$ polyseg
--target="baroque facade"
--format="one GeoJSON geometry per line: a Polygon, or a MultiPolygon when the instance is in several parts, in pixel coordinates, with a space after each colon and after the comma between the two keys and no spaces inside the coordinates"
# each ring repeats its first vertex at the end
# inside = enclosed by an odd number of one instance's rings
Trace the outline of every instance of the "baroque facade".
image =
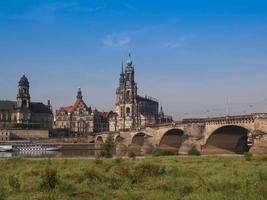
{"type": "Polygon", "coordinates": [[[0,129],[4,129],[8,128],[10,129],[14,128],[25,129],[23,128],[32,129],[52,129],[53,121],[53,114],[51,106],[49,100],[47,105],[40,102],[31,102],[30,91],[29,92],[30,85],[27,78],[24,74],[19,81],[18,86],[18,92],[16,101],[2,100],[0,102],[0,129]]]}
{"type": "Polygon", "coordinates": [[[159,105],[158,101],[154,98],[145,96],[145,97],[138,95],[137,90],[137,84],[135,81],[135,72],[133,64],[130,53],[129,52],[127,63],[125,70],[122,64],[122,70],[120,76],[119,82],[119,86],[116,91],[116,100],[115,105],[116,109],[115,113],[111,114],[109,121],[110,131],[114,131],[134,129],[144,127],[148,125],[153,125],[163,121],[164,115],[162,108],[159,114],[159,105]]]}
{"type": "Polygon", "coordinates": [[[100,112],[97,110],[92,110],[92,108],[87,106],[85,102],[83,100],[82,92],[80,88],[79,89],[77,93],[76,100],[74,104],[66,107],[60,107],[57,111],[56,109],[55,124],[55,128],[60,129],[66,129],[70,131],[71,133],[76,134],[81,136],[84,135],[91,133],[95,133],[104,131],[108,131],[109,126],[108,123],[108,113],[106,112],[100,112]]]}

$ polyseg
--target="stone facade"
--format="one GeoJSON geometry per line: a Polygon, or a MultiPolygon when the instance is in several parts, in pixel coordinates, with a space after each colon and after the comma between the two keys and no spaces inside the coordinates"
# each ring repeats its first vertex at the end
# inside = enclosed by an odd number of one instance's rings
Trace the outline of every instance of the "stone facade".
{"type": "Polygon", "coordinates": [[[28,128],[29,129],[52,129],[53,119],[53,115],[50,103],[48,100],[48,105],[38,102],[31,102],[31,99],[29,90],[30,86],[27,78],[24,74],[20,80],[18,86],[18,92],[16,101],[4,100],[0,101],[0,129],[13,128],[24,129],[28,128]]]}
{"type": "Polygon", "coordinates": [[[10,139],[10,132],[8,131],[0,131],[0,142],[3,141],[9,141],[10,139]]]}
{"type": "Polygon", "coordinates": [[[163,110],[159,116],[159,104],[157,100],[151,97],[143,97],[138,95],[137,90],[137,85],[135,81],[135,72],[130,53],[129,55],[125,71],[122,63],[122,70],[120,75],[119,86],[116,91],[116,100],[115,107],[116,111],[110,115],[109,123],[110,127],[109,126],[110,131],[128,130],[133,129],[144,127],[155,124],[165,120],[158,119],[164,116],[163,110]]]}
{"type": "Polygon", "coordinates": [[[60,129],[66,129],[70,131],[71,133],[80,135],[85,135],[91,133],[95,133],[105,131],[107,131],[109,127],[108,122],[108,113],[106,112],[100,112],[96,110],[92,110],[92,108],[87,106],[85,102],[83,100],[82,92],[80,88],[79,89],[77,95],[76,100],[74,104],[70,106],[64,107],[59,108],[56,112],[55,121],[55,128],[60,129]]]}

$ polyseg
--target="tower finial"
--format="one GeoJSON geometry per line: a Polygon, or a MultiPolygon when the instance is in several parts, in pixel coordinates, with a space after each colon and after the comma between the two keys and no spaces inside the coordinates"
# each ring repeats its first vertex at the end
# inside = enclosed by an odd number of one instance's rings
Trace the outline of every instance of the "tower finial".
{"type": "Polygon", "coordinates": [[[130,49],[128,55],[127,65],[130,66],[132,65],[132,61],[130,49]]]}
{"type": "Polygon", "coordinates": [[[82,99],[83,95],[82,97],[82,92],[80,86],[78,89],[77,95],[77,99],[82,99]]]}

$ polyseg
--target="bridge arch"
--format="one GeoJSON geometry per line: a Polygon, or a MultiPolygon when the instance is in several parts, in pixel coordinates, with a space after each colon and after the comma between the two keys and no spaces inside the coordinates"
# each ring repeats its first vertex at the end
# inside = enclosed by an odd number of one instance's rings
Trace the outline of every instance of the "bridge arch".
{"type": "Polygon", "coordinates": [[[144,144],[144,140],[146,135],[147,134],[143,132],[139,132],[135,134],[134,134],[131,141],[131,144],[134,144],[142,146],[144,144]]]}
{"type": "Polygon", "coordinates": [[[240,153],[249,152],[248,137],[249,130],[246,128],[242,126],[236,125],[226,125],[224,126],[220,127],[215,130],[211,133],[207,139],[206,143],[203,150],[205,154],[206,153],[212,154],[213,153],[240,153]]]}
{"type": "Polygon", "coordinates": [[[95,140],[95,146],[96,148],[100,148],[101,146],[104,142],[104,140],[102,136],[97,136],[95,140]]]}
{"type": "Polygon", "coordinates": [[[176,128],[174,128],[169,130],[168,130],[164,133],[163,134],[160,139],[159,144],[159,148],[165,150],[170,151],[174,153],[178,153],[179,150],[181,146],[183,141],[184,131],[180,129],[176,128]]]}
{"type": "Polygon", "coordinates": [[[145,137],[147,134],[143,132],[137,132],[139,133],[135,133],[132,138],[128,148],[129,152],[131,152],[137,155],[141,155],[141,149],[143,146],[145,141],[145,137]]]}

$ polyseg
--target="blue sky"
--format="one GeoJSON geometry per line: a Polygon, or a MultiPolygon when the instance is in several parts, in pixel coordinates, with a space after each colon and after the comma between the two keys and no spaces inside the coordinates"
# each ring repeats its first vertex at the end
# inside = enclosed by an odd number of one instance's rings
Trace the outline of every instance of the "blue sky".
{"type": "Polygon", "coordinates": [[[55,110],[60,106],[68,105],[74,102],[78,86],[82,88],[84,98],[87,104],[105,111],[114,109],[115,93],[118,81],[122,59],[126,60],[129,48],[131,50],[136,72],[139,94],[152,96],[159,99],[163,106],[166,113],[173,115],[176,119],[192,117],[200,117],[225,115],[226,96],[229,98],[230,114],[241,114],[267,111],[267,2],[254,0],[208,0],[128,0],[71,0],[67,1],[61,0],[48,1],[38,0],[0,0],[0,99],[15,99],[17,91],[17,81],[24,72],[30,80],[32,101],[45,101],[50,98],[55,110]]]}

